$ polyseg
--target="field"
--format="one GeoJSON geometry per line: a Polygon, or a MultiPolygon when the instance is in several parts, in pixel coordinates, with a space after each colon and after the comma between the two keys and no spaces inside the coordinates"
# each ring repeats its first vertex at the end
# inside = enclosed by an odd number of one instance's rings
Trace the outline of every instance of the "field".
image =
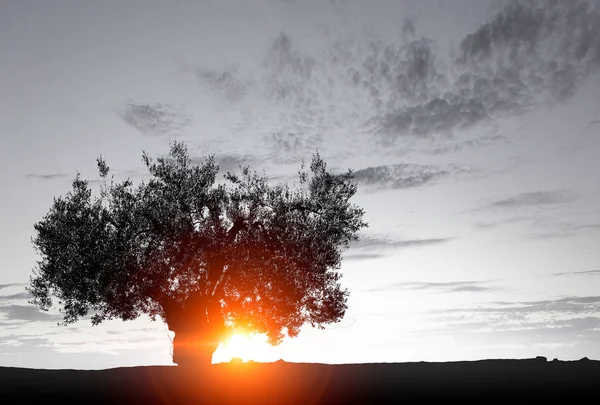
{"type": "Polygon", "coordinates": [[[395,403],[402,400],[442,399],[481,400],[523,399],[530,400],[574,400],[595,397],[600,391],[600,362],[584,359],[577,361],[548,361],[542,357],[534,359],[510,360],[488,360],[465,362],[431,363],[387,363],[334,365],[284,362],[215,364],[205,370],[190,371],[173,366],[149,366],[100,370],[49,370],[0,367],[0,388],[2,403],[47,403],[52,400],[64,404],[185,404],[189,403],[240,404],[278,404],[395,403]]]}

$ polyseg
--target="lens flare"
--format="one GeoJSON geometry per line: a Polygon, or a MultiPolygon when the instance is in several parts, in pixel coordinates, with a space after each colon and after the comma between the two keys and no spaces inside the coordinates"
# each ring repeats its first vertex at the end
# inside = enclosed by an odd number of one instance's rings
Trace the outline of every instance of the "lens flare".
{"type": "Polygon", "coordinates": [[[272,349],[268,343],[266,337],[262,335],[240,332],[236,332],[225,342],[220,345],[214,354],[213,359],[213,363],[229,362],[233,359],[240,359],[245,362],[252,361],[263,362],[272,361],[272,349]]]}

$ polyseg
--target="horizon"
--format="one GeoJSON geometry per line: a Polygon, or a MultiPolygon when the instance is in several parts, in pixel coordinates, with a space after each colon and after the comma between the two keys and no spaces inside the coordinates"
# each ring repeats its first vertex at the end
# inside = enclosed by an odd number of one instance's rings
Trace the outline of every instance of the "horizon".
{"type": "Polygon", "coordinates": [[[60,328],[58,311],[43,312],[29,303],[25,289],[38,257],[31,243],[35,225],[48,211],[54,198],[67,193],[77,172],[98,190],[97,157],[103,156],[118,181],[129,177],[136,183],[149,177],[141,159],[143,150],[153,157],[168,154],[170,142],[185,141],[194,160],[213,153],[223,173],[246,164],[275,181],[293,182],[301,163],[317,151],[334,171],[354,170],[358,191],[351,201],[363,208],[369,226],[344,254],[341,283],[350,293],[345,319],[322,330],[304,327],[299,336],[272,348],[259,337],[217,349],[212,362],[228,362],[233,356],[251,360],[333,364],[435,362],[544,357],[558,360],[600,359],[600,160],[600,2],[588,1],[382,1],[369,5],[358,0],[304,1],[299,0],[215,1],[132,1],[31,3],[9,0],[0,5],[0,140],[0,188],[6,192],[0,212],[0,366],[58,369],[99,369],[142,365],[171,365],[171,333],[160,320],[108,321],[93,327],[88,319],[60,328]]]}

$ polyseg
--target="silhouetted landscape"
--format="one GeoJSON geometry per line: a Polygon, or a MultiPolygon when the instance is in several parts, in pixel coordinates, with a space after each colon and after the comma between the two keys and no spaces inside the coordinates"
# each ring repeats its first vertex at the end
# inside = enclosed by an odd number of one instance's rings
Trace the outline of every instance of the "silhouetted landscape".
{"type": "Polygon", "coordinates": [[[224,363],[212,365],[203,372],[190,372],[181,367],[155,366],[120,368],[101,370],[50,370],[0,367],[0,386],[3,402],[9,399],[22,403],[41,400],[91,404],[126,403],[163,404],[208,403],[239,404],[316,404],[394,402],[406,399],[448,399],[481,400],[485,399],[570,400],[593,398],[598,394],[598,383],[600,375],[600,362],[584,358],[577,361],[548,361],[543,356],[534,359],[431,363],[426,362],[402,363],[342,364],[338,365],[276,362],[272,363],[224,363]]]}

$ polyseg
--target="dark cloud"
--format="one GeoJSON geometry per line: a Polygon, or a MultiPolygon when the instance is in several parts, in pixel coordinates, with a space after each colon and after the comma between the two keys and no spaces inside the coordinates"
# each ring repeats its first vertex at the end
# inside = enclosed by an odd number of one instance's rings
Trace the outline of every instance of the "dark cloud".
{"type": "MultiPolygon", "coordinates": [[[[448,129],[466,127],[476,124],[490,117],[496,117],[508,114],[518,114],[539,103],[553,103],[566,100],[573,95],[586,77],[596,72],[600,59],[600,12],[585,1],[558,2],[542,0],[538,1],[512,1],[488,22],[461,41],[455,69],[461,72],[443,97],[447,103],[439,103],[441,107],[428,120],[429,125],[423,128],[435,127],[445,116],[453,117],[442,124],[448,129]]],[[[421,116],[409,109],[395,115],[421,116]]]]}
{"type": "Polygon", "coordinates": [[[277,99],[285,99],[291,96],[293,97],[304,96],[304,91],[312,76],[313,70],[316,64],[316,59],[312,56],[306,54],[294,49],[291,37],[282,31],[273,41],[269,50],[262,64],[267,74],[265,78],[266,84],[266,88],[271,96],[277,99]]]}
{"type": "Polygon", "coordinates": [[[35,306],[31,305],[8,305],[4,306],[0,306],[0,315],[3,315],[7,320],[16,321],[58,321],[63,320],[61,316],[44,312],[35,306]]]}
{"type": "Polygon", "coordinates": [[[24,177],[31,179],[47,180],[51,180],[60,178],[64,178],[68,176],[68,174],[62,173],[53,173],[41,174],[33,173],[29,173],[24,177]]]}
{"type": "Polygon", "coordinates": [[[558,100],[570,96],[581,78],[595,70],[600,62],[600,11],[590,2],[583,0],[564,2],[547,0],[535,1],[512,1],[489,21],[461,42],[459,59],[460,63],[470,66],[477,70],[493,66],[496,73],[509,68],[512,76],[524,80],[528,90],[539,90],[558,100]]]}
{"type": "Polygon", "coordinates": [[[449,175],[450,171],[441,168],[437,166],[430,166],[414,164],[394,164],[381,166],[369,167],[354,171],[354,181],[360,185],[365,186],[370,189],[397,189],[417,187],[449,175]]]}
{"type": "Polygon", "coordinates": [[[543,191],[522,193],[512,197],[495,201],[488,204],[483,208],[487,209],[516,209],[524,207],[566,203],[574,200],[576,198],[565,190],[556,190],[552,191],[543,191]]]}
{"type": "Polygon", "coordinates": [[[553,273],[552,276],[600,276],[600,270],[590,270],[586,271],[566,272],[553,273]]]}
{"type": "Polygon", "coordinates": [[[237,78],[237,73],[236,69],[229,69],[221,70],[210,68],[205,68],[200,67],[196,68],[190,69],[195,80],[200,84],[203,89],[210,91],[215,95],[219,96],[230,102],[235,102],[241,100],[246,94],[249,83],[237,78]]]}
{"type": "Polygon", "coordinates": [[[498,117],[523,113],[537,104],[564,101],[573,95],[584,79],[597,72],[600,64],[600,11],[585,1],[559,2],[549,0],[545,1],[510,2],[487,22],[461,41],[457,56],[451,64],[445,65],[440,62],[444,58],[434,42],[427,38],[415,38],[399,43],[392,43],[376,38],[365,36],[362,43],[342,42],[331,51],[333,60],[344,66],[349,82],[368,93],[373,103],[375,114],[367,123],[385,144],[393,142],[399,137],[409,135],[423,137],[435,134],[449,134],[458,129],[465,129],[498,117]]]}
{"type": "Polygon", "coordinates": [[[191,123],[191,119],[179,108],[177,108],[170,104],[160,103],[143,104],[130,101],[126,105],[122,110],[117,112],[120,117],[128,124],[148,135],[165,136],[176,135],[191,123]]]}
{"type": "MultiPolygon", "coordinates": [[[[414,21],[406,20],[398,22],[401,33],[396,39],[385,38],[374,30],[335,38],[329,33],[320,46],[305,48],[287,32],[281,32],[268,43],[264,54],[253,67],[248,60],[233,61],[233,67],[219,68],[203,66],[188,68],[195,81],[217,98],[233,102],[246,98],[250,92],[257,101],[278,105],[260,121],[260,129],[265,135],[265,141],[273,150],[272,161],[279,163],[291,162],[329,136],[349,144],[366,139],[374,147],[408,141],[427,140],[427,146],[434,154],[451,153],[464,149],[484,147],[508,139],[480,131],[465,131],[500,118],[522,114],[535,108],[565,101],[572,97],[588,78],[600,71],[600,10],[584,0],[565,1],[533,0],[508,2],[485,22],[459,40],[457,49],[446,52],[432,38],[418,37],[414,21]]],[[[126,121],[146,133],[171,133],[180,125],[180,116],[164,105],[131,103],[122,115],[126,121]]],[[[247,114],[240,114],[233,126],[246,128],[254,124],[247,114]]],[[[347,154],[362,153],[350,149],[347,154]]]]}
{"type": "Polygon", "coordinates": [[[402,35],[405,37],[414,37],[415,33],[415,28],[414,21],[411,19],[406,19],[403,24],[402,29],[402,35]]]}
{"type": "Polygon", "coordinates": [[[401,282],[366,290],[370,292],[395,291],[400,290],[427,290],[444,293],[463,292],[482,292],[499,291],[498,287],[489,286],[490,281],[459,281],[455,282],[401,282]]]}

